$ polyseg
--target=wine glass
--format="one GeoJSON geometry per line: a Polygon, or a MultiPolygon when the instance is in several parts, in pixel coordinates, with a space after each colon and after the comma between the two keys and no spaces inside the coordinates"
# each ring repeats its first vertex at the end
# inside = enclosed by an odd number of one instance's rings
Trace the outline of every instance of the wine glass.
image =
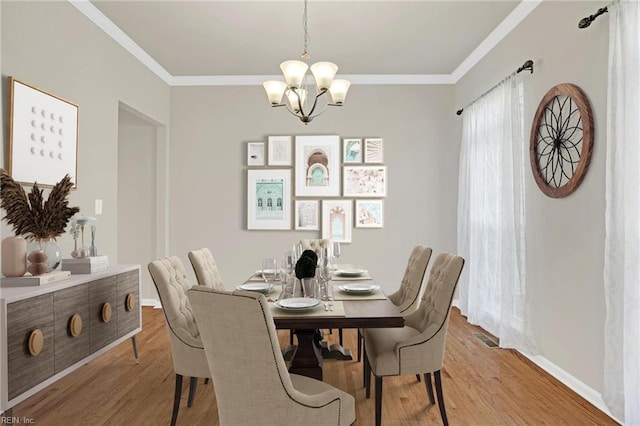
{"type": "Polygon", "coordinates": [[[337,265],[336,260],[340,257],[341,253],[341,247],[340,242],[332,242],[332,255],[334,264],[334,268],[337,269],[337,265]]]}
{"type": "Polygon", "coordinates": [[[325,308],[328,310],[333,310],[333,305],[332,290],[330,287],[330,281],[332,277],[332,271],[331,260],[330,256],[326,255],[319,258],[319,266],[318,270],[321,281],[320,290],[320,295],[321,299],[325,302],[325,308]]]}
{"type": "Polygon", "coordinates": [[[263,260],[261,274],[265,282],[268,286],[268,293],[270,293],[272,289],[272,284],[277,274],[277,262],[275,258],[265,258],[263,260]]]}

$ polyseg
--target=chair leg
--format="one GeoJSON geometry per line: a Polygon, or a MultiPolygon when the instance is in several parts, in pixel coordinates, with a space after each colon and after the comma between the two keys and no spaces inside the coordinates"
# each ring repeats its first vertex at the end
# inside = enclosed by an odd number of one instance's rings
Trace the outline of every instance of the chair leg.
{"type": "Polygon", "coordinates": [[[375,379],[375,393],[376,391],[375,400],[375,426],[381,426],[382,397],[382,384],[383,378],[381,375],[380,377],[376,376],[375,379]]]}
{"type": "Polygon", "coordinates": [[[207,385],[209,382],[209,378],[205,378],[204,380],[204,384],[207,385]]]}
{"type": "Polygon", "coordinates": [[[429,399],[430,404],[435,404],[434,396],[433,391],[431,377],[431,373],[424,373],[425,379],[425,385],[429,399]]]}
{"type": "Polygon", "coordinates": [[[190,380],[189,393],[187,407],[192,407],[193,405],[194,400],[197,387],[197,382],[198,378],[196,377],[191,377],[190,380]]]}
{"type": "Polygon", "coordinates": [[[441,378],[441,374],[440,370],[434,372],[435,383],[436,391],[440,413],[443,421],[444,426],[448,426],[448,422],[446,414],[445,406],[443,396],[441,378]]]}
{"type": "Polygon", "coordinates": [[[363,388],[364,386],[367,391],[367,393],[366,397],[369,398],[368,389],[367,389],[369,374],[370,376],[369,367],[369,363],[365,353],[363,358],[363,388]]]}
{"type": "Polygon", "coordinates": [[[416,374],[416,378],[418,382],[421,382],[421,378],[420,374],[416,374]]]}
{"type": "Polygon", "coordinates": [[[361,361],[362,343],[363,337],[361,333],[360,334],[360,329],[357,329],[357,361],[359,362],[361,361]]]}
{"type": "Polygon", "coordinates": [[[290,330],[289,333],[289,341],[290,345],[293,345],[294,341],[293,342],[294,336],[294,330],[290,330]]]}
{"type": "Polygon", "coordinates": [[[339,340],[339,344],[342,348],[343,344],[343,330],[341,327],[339,330],[338,328],[339,340]]]}
{"type": "Polygon", "coordinates": [[[180,403],[182,386],[183,376],[179,374],[176,374],[175,388],[174,401],[172,416],[171,422],[171,426],[175,426],[176,424],[179,408],[180,403]]]}

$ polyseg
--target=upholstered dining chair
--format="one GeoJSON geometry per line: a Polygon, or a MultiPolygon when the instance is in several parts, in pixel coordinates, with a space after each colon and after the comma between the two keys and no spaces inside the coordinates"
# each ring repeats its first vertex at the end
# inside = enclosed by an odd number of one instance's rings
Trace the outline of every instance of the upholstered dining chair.
{"type": "MultiPolygon", "coordinates": [[[[391,302],[397,306],[401,313],[405,316],[409,315],[417,309],[420,304],[421,297],[424,292],[426,270],[432,254],[432,248],[422,245],[416,245],[410,254],[400,286],[396,291],[388,296],[391,302]]],[[[361,329],[357,330],[357,357],[358,363],[361,359],[361,355],[363,335],[361,329]]]]}
{"type": "Polygon", "coordinates": [[[221,290],[225,290],[222,278],[214,258],[211,252],[208,248],[201,248],[201,249],[188,252],[188,257],[192,266],[199,285],[205,286],[221,290]]]}
{"type": "Polygon", "coordinates": [[[434,374],[439,409],[444,425],[448,425],[442,389],[441,375],[440,371],[443,365],[445,344],[452,300],[464,263],[464,258],[448,253],[440,253],[431,268],[427,286],[419,308],[405,318],[405,326],[401,328],[364,329],[365,356],[364,361],[366,398],[370,397],[370,388],[371,372],[375,377],[375,413],[377,426],[381,425],[382,395],[383,377],[413,374],[424,374],[426,388],[430,403],[434,404],[431,373],[434,374]]]}
{"type": "Polygon", "coordinates": [[[176,424],[180,404],[183,378],[185,376],[190,377],[189,395],[187,406],[192,407],[194,400],[198,378],[210,378],[205,352],[186,292],[192,286],[186,277],[182,261],[176,256],[149,262],[148,269],[159,295],[165,317],[170,340],[174,370],[176,375],[174,401],[171,423],[172,426],[176,424]]]}
{"type": "Polygon", "coordinates": [[[348,425],[355,423],[355,401],[352,396],[320,381],[307,377],[289,373],[281,352],[271,312],[264,295],[241,291],[227,292],[201,286],[196,286],[188,291],[188,297],[201,330],[201,335],[214,384],[219,418],[221,425],[348,425]]]}
{"type": "Polygon", "coordinates": [[[300,239],[300,243],[303,250],[311,250],[315,251],[319,259],[323,254],[322,250],[326,247],[329,247],[331,243],[331,239],[300,239]]]}

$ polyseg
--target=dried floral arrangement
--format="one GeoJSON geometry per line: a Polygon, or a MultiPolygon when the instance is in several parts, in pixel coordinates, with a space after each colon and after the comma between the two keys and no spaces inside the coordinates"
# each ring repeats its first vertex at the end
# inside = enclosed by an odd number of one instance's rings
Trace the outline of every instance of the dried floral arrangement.
{"type": "Polygon", "coordinates": [[[16,235],[22,235],[30,239],[55,238],[63,233],[71,217],[79,211],[79,207],[68,207],[67,197],[73,185],[68,174],[52,188],[45,202],[43,196],[43,190],[38,187],[37,183],[34,184],[28,196],[20,184],[14,181],[4,169],[0,173],[0,207],[6,211],[5,220],[12,226],[16,235]]]}

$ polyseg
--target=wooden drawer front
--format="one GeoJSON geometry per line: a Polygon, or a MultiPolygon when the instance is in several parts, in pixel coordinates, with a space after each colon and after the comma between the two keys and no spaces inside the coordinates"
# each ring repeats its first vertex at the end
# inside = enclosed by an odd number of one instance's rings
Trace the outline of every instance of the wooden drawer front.
{"type": "Polygon", "coordinates": [[[86,357],[90,352],[89,311],[89,284],[81,285],[58,291],[53,294],[54,298],[54,330],[55,372],[57,373],[86,357]],[[77,314],[82,322],[82,327],[78,334],[74,337],[71,330],[71,318],[77,314]]]}
{"type": "Polygon", "coordinates": [[[120,274],[116,276],[117,280],[117,311],[118,337],[122,336],[138,327],[140,323],[139,296],[139,274],[137,270],[120,274]],[[133,306],[131,310],[128,309],[128,297],[133,297],[133,306]]]}
{"type": "Polygon", "coordinates": [[[53,293],[40,296],[8,304],[7,309],[7,336],[8,366],[8,396],[10,400],[50,377],[54,374],[54,324],[53,293]],[[29,339],[35,329],[40,329],[44,338],[42,349],[36,356],[32,355],[29,350],[29,339]]]}
{"type": "Polygon", "coordinates": [[[116,297],[116,277],[112,276],[94,281],[89,284],[89,314],[90,348],[92,353],[114,341],[117,337],[117,320],[116,297]],[[111,318],[109,322],[103,322],[103,308],[106,302],[111,306],[111,318]]]}

